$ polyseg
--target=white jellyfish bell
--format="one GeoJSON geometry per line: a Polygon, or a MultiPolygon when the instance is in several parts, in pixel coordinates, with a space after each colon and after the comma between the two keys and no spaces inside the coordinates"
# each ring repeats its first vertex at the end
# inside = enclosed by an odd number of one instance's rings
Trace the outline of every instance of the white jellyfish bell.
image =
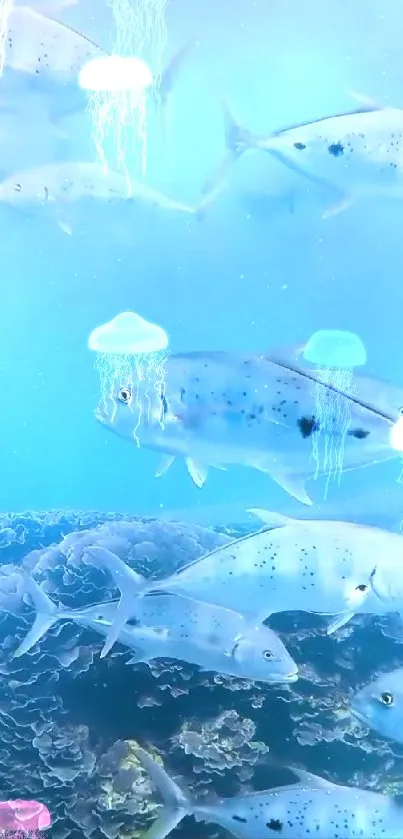
{"type": "Polygon", "coordinates": [[[403,407],[401,413],[396,421],[392,427],[390,434],[390,442],[391,446],[394,450],[403,454],[403,407]]]}
{"type": "Polygon", "coordinates": [[[80,87],[88,92],[88,109],[91,115],[93,136],[97,159],[105,170],[109,168],[116,169],[125,175],[130,197],[132,177],[139,172],[144,176],[146,172],[147,158],[148,106],[151,99],[150,92],[155,94],[159,88],[161,58],[167,42],[165,19],[166,0],[109,0],[109,6],[113,16],[115,35],[112,55],[96,58],[82,67],[79,77],[80,87]],[[147,57],[153,72],[142,57],[147,57]]]}
{"type": "Polygon", "coordinates": [[[79,86],[88,92],[88,108],[91,114],[94,140],[98,160],[106,171],[109,167],[107,161],[106,144],[111,131],[114,150],[114,166],[126,175],[129,196],[131,191],[130,164],[128,157],[129,145],[134,147],[140,141],[141,151],[141,170],[145,175],[146,161],[146,121],[147,93],[153,82],[153,77],[150,69],[144,61],[134,56],[126,57],[117,55],[94,58],[82,67],[79,76],[79,86]]]}
{"type": "Polygon", "coordinates": [[[151,71],[144,61],[136,57],[124,57],[116,55],[97,57],[89,61],[81,70],[79,76],[79,86],[86,91],[109,93],[120,91],[125,92],[129,91],[141,93],[147,90],[154,83],[151,71]]]}
{"type": "Polygon", "coordinates": [[[136,313],[128,311],[118,315],[109,322],[95,328],[91,333],[88,340],[88,348],[96,354],[95,366],[100,376],[101,393],[97,413],[108,418],[108,424],[113,425],[118,403],[125,405],[135,416],[133,437],[138,444],[137,431],[145,410],[148,417],[156,403],[159,422],[163,425],[164,413],[161,409],[161,401],[164,397],[165,379],[165,365],[168,355],[168,335],[162,327],[146,320],[136,313]]]}
{"type": "Polygon", "coordinates": [[[338,330],[320,330],[312,335],[303,351],[303,358],[315,366],[314,374],[318,384],[314,387],[315,399],[315,415],[312,427],[312,453],[316,466],[316,478],[321,472],[328,476],[325,492],[326,497],[330,477],[337,477],[339,482],[343,468],[345,438],[348,433],[351,420],[350,411],[350,402],[346,395],[354,393],[353,373],[355,368],[365,364],[367,359],[365,347],[361,339],[355,333],[338,330]]]}

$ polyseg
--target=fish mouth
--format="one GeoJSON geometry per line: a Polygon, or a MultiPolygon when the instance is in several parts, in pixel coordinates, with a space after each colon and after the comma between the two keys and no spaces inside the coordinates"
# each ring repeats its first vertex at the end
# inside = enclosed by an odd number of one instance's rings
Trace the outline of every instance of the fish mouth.
{"type": "Polygon", "coordinates": [[[352,716],[362,723],[368,725],[368,723],[367,719],[364,714],[354,707],[351,704],[349,709],[352,716]]]}
{"type": "Polygon", "coordinates": [[[267,681],[274,684],[279,684],[283,683],[284,684],[293,683],[297,681],[299,677],[298,671],[294,671],[286,674],[282,673],[278,673],[271,676],[267,681]]]}

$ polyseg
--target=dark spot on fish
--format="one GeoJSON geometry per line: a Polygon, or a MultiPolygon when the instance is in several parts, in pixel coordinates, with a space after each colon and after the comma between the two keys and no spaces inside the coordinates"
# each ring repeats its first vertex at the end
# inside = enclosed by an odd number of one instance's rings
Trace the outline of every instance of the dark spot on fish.
{"type": "Polygon", "coordinates": [[[316,420],[314,416],[309,417],[303,417],[296,422],[300,430],[303,439],[309,438],[314,432],[319,431],[319,425],[316,420]]]}
{"type": "Polygon", "coordinates": [[[294,148],[298,150],[302,150],[306,149],[306,145],[300,142],[296,142],[295,144],[294,142],[294,148]]]}
{"type": "Polygon", "coordinates": [[[330,145],[328,148],[329,153],[335,157],[343,155],[344,151],[344,149],[343,145],[339,142],[340,143],[335,143],[330,145]]]}
{"type": "Polygon", "coordinates": [[[164,418],[167,415],[168,411],[168,403],[165,396],[164,392],[162,390],[161,395],[161,399],[163,414],[164,418]]]}
{"type": "Polygon", "coordinates": [[[235,821],[242,823],[247,823],[247,819],[239,816],[237,815],[233,815],[232,818],[235,821]]]}
{"type": "Polygon", "coordinates": [[[356,429],[348,430],[347,435],[350,436],[354,437],[357,439],[364,439],[368,436],[369,436],[370,432],[360,428],[356,429]]]}
{"type": "Polygon", "coordinates": [[[185,393],[186,393],[185,388],[181,387],[180,390],[180,398],[182,402],[184,401],[185,393]]]}
{"type": "Polygon", "coordinates": [[[270,829],[277,832],[281,832],[283,828],[283,822],[282,822],[278,819],[271,819],[267,824],[266,822],[266,826],[270,829]]]}
{"type": "Polygon", "coordinates": [[[15,187],[14,188],[16,192],[21,192],[22,187],[21,184],[15,184],[15,187]]]}

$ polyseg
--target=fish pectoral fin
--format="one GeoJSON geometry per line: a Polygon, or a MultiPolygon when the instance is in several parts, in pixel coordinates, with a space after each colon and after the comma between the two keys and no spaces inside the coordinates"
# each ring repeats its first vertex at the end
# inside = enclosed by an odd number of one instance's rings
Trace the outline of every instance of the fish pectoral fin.
{"type": "Polygon", "coordinates": [[[186,467],[190,476],[197,487],[202,488],[206,480],[208,473],[208,468],[203,465],[198,463],[190,458],[185,458],[186,467]]]}
{"type": "Polygon", "coordinates": [[[168,455],[163,457],[160,464],[155,473],[155,477],[160,477],[166,473],[175,461],[176,457],[168,455]]]}
{"type": "Polygon", "coordinates": [[[306,491],[303,479],[296,475],[290,473],[280,466],[272,463],[266,467],[257,467],[262,471],[266,471],[279,486],[286,492],[305,505],[312,506],[313,503],[306,491]]]}
{"type": "Polygon", "coordinates": [[[127,662],[128,665],[132,665],[142,663],[146,663],[151,660],[152,656],[150,654],[140,647],[136,651],[132,651],[132,654],[130,658],[127,662]]]}
{"type": "Polygon", "coordinates": [[[142,650],[138,649],[129,659],[125,664],[147,664],[151,660],[149,655],[142,650]]]}
{"type": "MultiPolygon", "coordinates": [[[[153,627],[142,626],[140,625],[135,627],[130,627],[130,639],[133,643],[134,650],[128,663],[132,664],[149,661],[155,658],[164,657],[164,645],[169,638],[169,631],[165,628],[157,629],[153,627]]],[[[120,640],[123,644],[127,644],[126,636],[120,640]]]]}
{"type": "Polygon", "coordinates": [[[339,614],[333,617],[328,624],[326,631],[327,635],[331,635],[344,626],[354,617],[355,613],[354,611],[347,611],[339,614]]]}
{"type": "Polygon", "coordinates": [[[335,203],[336,204],[331,205],[323,212],[322,217],[325,221],[326,220],[333,217],[338,215],[348,209],[352,206],[354,202],[354,198],[351,196],[345,196],[340,200],[335,203]]]}
{"type": "Polygon", "coordinates": [[[71,225],[65,220],[61,220],[59,219],[57,223],[57,225],[62,232],[66,235],[70,236],[70,238],[73,234],[73,230],[71,225]]]}
{"type": "Polygon", "coordinates": [[[170,61],[163,70],[159,78],[154,79],[153,91],[158,114],[160,134],[164,148],[167,146],[170,130],[168,110],[168,102],[181,70],[184,60],[190,52],[196,45],[189,41],[172,57],[170,61]]]}

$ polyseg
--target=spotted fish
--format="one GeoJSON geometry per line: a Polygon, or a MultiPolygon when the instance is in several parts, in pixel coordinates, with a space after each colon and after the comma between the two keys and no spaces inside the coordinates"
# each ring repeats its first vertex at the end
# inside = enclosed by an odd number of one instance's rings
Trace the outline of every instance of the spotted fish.
{"type": "Polygon", "coordinates": [[[165,839],[186,816],[192,816],[198,821],[217,824],[238,839],[312,839],[312,835],[320,839],[380,839],[403,839],[403,809],[397,802],[385,795],[355,787],[341,786],[302,770],[291,769],[298,779],[297,783],[217,801],[211,804],[194,801],[184,793],[163,768],[143,748],[135,747],[135,755],[162,796],[164,807],[161,814],[142,839],[165,839]]]}
{"type": "MultiPolygon", "coordinates": [[[[94,59],[105,57],[109,54],[99,45],[82,33],[54,18],[51,14],[57,14],[63,7],[72,4],[65,0],[54,4],[48,3],[45,12],[27,5],[12,5],[7,21],[7,37],[5,41],[5,70],[14,72],[17,79],[11,79],[9,73],[2,89],[3,97],[8,94],[12,102],[21,100],[24,90],[34,93],[45,94],[52,121],[56,122],[65,116],[80,111],[84,112],[88,102],[87,94],[79,89],[77,82],[81,70],[86,63],[94,59]]],[[[184,59],[193,45],[189,43],[176,52],[157,80],[157,84],[150,89],[151,100],[158,101],[161,130],[165,131],[166,107],[184,59]]]]}
{"type": "Polygon", "coordinates": [[[296,520],[258,509],[256,513],[273,529],[260,531],[227,544],[186,566],[168,578],[154,582],[146,581],[110,551],[99,548],[88,548],[92,561],[111,572],[121,592],[120,603],[109,634],[108,647],[117,638],[126,621],[133,613],[133,605],[138,596],[160,591],[177,594],[245,614],[254,623],[261,622],[275,612],[302,611],[333,616],[327,629],[329,634],[347,623],[355,613],[386,614],[395,609],[389,600],[381,600],[374,591],[384,556],[388,557],[393,582],[393,567],[400,563],[403,556],[403,536],[376,528],[335,521],[316,520],[296,520]]]}
{"type": "Polygon", "coordinates": [[[357,691],[351,702],[351,712],[357,718],[380,735],[396,741],[403,745],[403,668],[398,668],[390,672],[382,673],[361,689],[357,691]]]}
{"type": "Polygon", "coordinates": [[[207,204],[209,195],[213,198],[219,191],[233,162],[247,151],[260,149],[269,153],[281,163],[320,188],[327,187],[332,194],[332,202],[325,211],[325,216],[335,215],[350,206],[357,200],[372,196],[387,196],[403,198],[403,109],[382,107],[362,97],[358,97],[361,103],[357,109],[307,122],[295,124],[273,132],[266,137],[256,135],[240,126],[233,117],[227,104],[223,102],[225,121],[226,155],[204,187],[207,204]]]}
{"type": "Polygon", "coordinates": [[[334,397],[346,402],[351,418],[347,433],[334,422],[333,440],[335,447],[344,446],[343,472],[399,456],[390,445],[390,434],[403,406],[403,389],[374,379],[356,376],[353,391],[342,391],[320,380],[316,374],[300,366],[291,352],[275,351],[265,356],[251,356],[226,352],[194,352],[170,355],[158,375],[162,385],[155,387],[146,377],[139,383],[134,372],[130,382],[117,376],[105,399],[99,404],[95,415],[98,420],[121,436],[165,455],[157,474],[161,475],[177,457],[183,457],[193,481],[200,487],[204,484],[210,466],[221,469],[237,464],[265,472],[295,498],[306,504],[312,503],[305,489],[305,480],[315,475],[316,467],[312,457],[313,443],[322,430],[316,413],[319,399],[325,407],[323,414],[335,413],[334,397]]]}
{"type": "Polygon", "coordinates": [[[51,206],[61,204],[68,204],[85,199],[107,202],[120,201],[152,207],[167,211],[193,214],[197,211],[191,206],[170,198],[143,183],[132,181],[129,190],[127,180],[122,173],[111,170],[105,172],[101,164],[94,162],[68,161],[56,163],[47,164],[13,173],[10,177],[0,183],[0,201],[14,207],[43,206],[51,206]]]}
{"type": "MultiPolygon", "coordinates": [[[[206,671],[215,672],[268,683],[292,683],[298,678],[297,666],[280,639],[268,626],[249,623],[241,614],[174,595],[162,594],[132,601],[132,619],[119,632],[116,640],[134,652],[129,663],[147,662],[156,658],[174,659],[196,665],[206,671]]],[[[74,610],[56,606],[42,589],[29,574],[23,574],[23,589],[30,597],[36,609],[36,617],[30,630],[15,652],[17,657],[27,653],[43,636],[51,626],[60,621],[71,621],[95,631],[103,637],[110,637],[119,604],[114,601],[74,610]]],[[[105,644],[101,657],[110,651],[112,644],[105,644]]]]}

